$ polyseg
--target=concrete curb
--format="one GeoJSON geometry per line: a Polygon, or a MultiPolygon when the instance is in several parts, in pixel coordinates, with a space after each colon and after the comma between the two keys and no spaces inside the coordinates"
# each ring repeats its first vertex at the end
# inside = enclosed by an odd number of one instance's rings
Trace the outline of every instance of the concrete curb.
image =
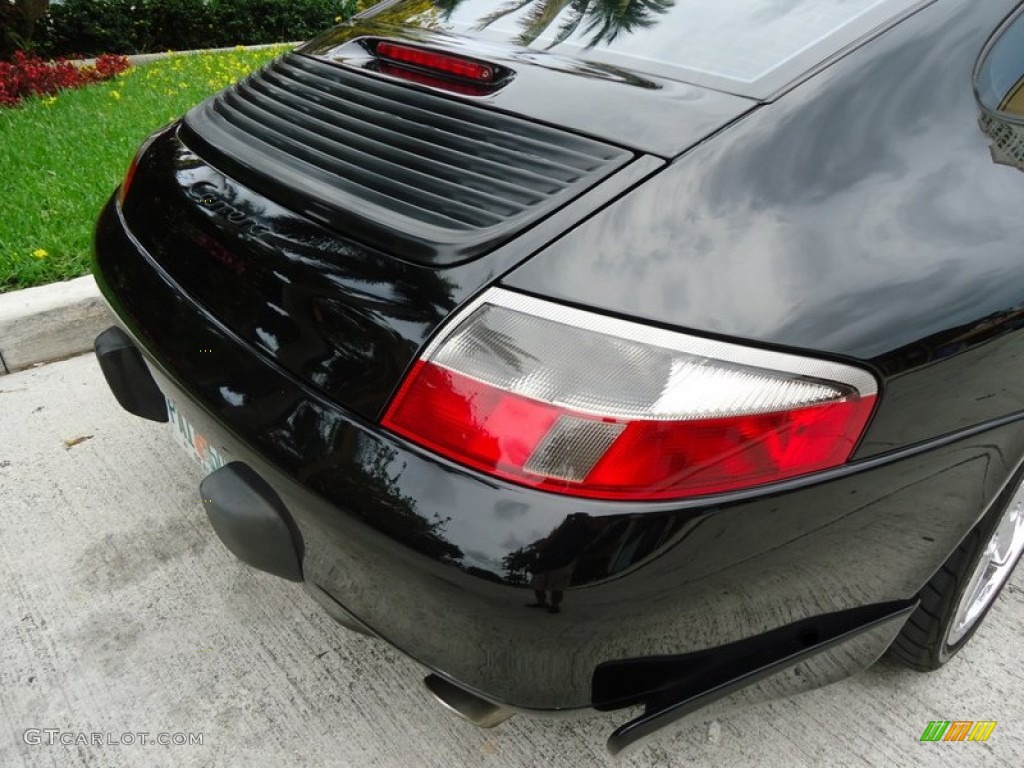
{"type": "Polygon", "coordinates": [[[96,335],[113,323],[113,317],[103,300],[93,277],[89,275],[77,279],[0,294],[0,375],[90,351],[96,335]]]}
{"type": "MultiPolygon", "coordinates": [[[[283,46],[296,47],[305,41],[290,41],[286,42],[205,49],[196,49],[181,51],[169,51],[127,55],[126,57],[133,66],[166,58],[195,55],[209,53],[216,53],[236,51],[256,51],[283,46]]],[[[67,60],[75,66],[91,66],[95,64],[96,58],[67,60]]]]}

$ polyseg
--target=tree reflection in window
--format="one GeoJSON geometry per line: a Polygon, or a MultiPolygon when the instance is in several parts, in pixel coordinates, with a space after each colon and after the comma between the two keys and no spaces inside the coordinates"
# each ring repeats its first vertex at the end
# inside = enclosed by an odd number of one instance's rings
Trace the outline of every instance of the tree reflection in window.
{"type": "MultiPolygon", "coordinates": [[[[580,30],[588,37],[586,45],[590,47],[613,41],[620,35],[653,26],[661,15],[673,7],[676,0],[510,0],[479,20],[478,29],[483,29],[501,19],[525,10],[525,14],[519,22],[521,31],[515,42],[526,47],[542,36],[558,21],[553,40],[546,47],[551,48],[565,41],[580,30]]],[[[436,4],[448,17],[462,0],[437,0],[436,4]]]]}

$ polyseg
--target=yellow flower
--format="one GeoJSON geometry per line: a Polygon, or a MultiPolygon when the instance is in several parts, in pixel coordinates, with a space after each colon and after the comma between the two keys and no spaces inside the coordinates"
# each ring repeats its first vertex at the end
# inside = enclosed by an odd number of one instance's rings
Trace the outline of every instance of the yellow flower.
{"type": "Polygon", "coordinates": [[[121,94],[118,91],[115,90],[111,91],[111,95],[115,100],[119,100],[121,98],[121,94]]]}
{"type": "Polygon", "coordinates": [[[334,22],[337,23],[341,22],[342,21],[342,17],[341,16],[337,16],[334,18],[334,22]]]}
{"type": "Polygon", "coordinates": [[[37,259],[42,259],[48,256],[48,252],[44,249],[40,248],[32,251],[32,256],[37,259]]]}

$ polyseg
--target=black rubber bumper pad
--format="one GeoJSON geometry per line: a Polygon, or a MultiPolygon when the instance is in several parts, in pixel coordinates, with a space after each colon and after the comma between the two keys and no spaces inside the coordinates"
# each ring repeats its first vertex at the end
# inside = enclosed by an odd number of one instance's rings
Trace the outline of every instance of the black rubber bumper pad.
{"type": "Polygon", "coordinates": [[[302,543],[300,535],[283,502],[270,485],[252,468],[241,462],[232,462],[205,477],[200,485],[202,500],[213,528],[226,547],[237,557],[248,565],[288,580],[299,582],[303,581],[301,562],[302,543]]]}
{"type": "Polygon", "coordinates": [[[95,338],[94,348],[101,370],[110,388],[118,402],[126,411],[146,419],[162,423],[168,421],[168,413],[165,399],[149,371],[140,352],[131,339],[124,331],[115,326],[104,331],[95,338]]]}

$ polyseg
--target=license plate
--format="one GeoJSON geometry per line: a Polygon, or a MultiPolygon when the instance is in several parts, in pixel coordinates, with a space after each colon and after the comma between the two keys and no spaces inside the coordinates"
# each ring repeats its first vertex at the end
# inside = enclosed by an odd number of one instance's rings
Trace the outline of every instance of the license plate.
{"type": "Polygon", "coordinates": [[[169,422],[172,434],[176,440],[200,467],[205,474],[209,474],[222,467],[227,463],[222,454],[206,437],[197,431],[194,427],[169,398],[165,398],[167,403],[169,422]]]}

